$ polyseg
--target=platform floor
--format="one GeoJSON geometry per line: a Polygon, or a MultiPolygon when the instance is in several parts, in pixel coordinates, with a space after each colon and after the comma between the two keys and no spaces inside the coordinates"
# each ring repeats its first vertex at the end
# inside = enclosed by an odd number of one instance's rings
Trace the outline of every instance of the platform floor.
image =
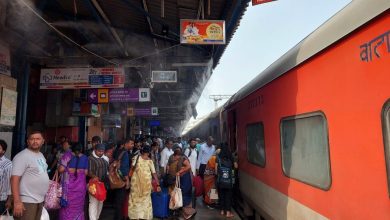
{"type": "MultiPolygon", "coordinates": [[[[227,218],[223,216],[220,215],[220,210],[218,209],[211,208],[205,205],[203,202],[202,198],[198,198],[196,207],[197,213],[192,219],[197,220],[224,220],[228,219],[235,220],[239,220],[241,219],[235,211],[234,213],[234,217],[232,218],[227,218]]],[[[112,208],[106,207],[105,207],[102,212],[101,217],[98,219],[103,220],[110,220],[113,218],[113,214],[114,210],[112,208]]],[[[174,219],[178,219],[180,220],[185,218],[179,217],[170,217],[169,220],[174,219]]]]}

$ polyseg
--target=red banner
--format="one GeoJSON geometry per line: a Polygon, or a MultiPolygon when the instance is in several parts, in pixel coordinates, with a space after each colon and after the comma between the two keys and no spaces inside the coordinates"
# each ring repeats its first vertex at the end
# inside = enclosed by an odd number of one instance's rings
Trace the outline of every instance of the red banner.
{"type": "Polygon", "coordinates": [[[261,4],[273,1],[276,1],[274,0],[252,0],[252,6],[261,4]]]}

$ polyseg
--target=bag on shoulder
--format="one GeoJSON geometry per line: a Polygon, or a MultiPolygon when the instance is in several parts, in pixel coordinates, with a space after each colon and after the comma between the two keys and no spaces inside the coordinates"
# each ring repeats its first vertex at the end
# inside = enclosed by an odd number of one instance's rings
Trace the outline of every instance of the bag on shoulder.
{"type": "Polygon", "coordinates": [[[62,188],[59,182],[58,174],[58,170],[57,170],[52,180],[49,181],[49,188],[45,196],[44,207],[49,210],[60,209],[61,207],[60,202],[60,198],[62,195],[62,188]]]}
{"type": "Polygon", "coordinates": [[[228,189],[233,187],[233,180],[232,167],[233,165],[231,161],[230,160],[222,159],[218,157],[217,179],[217,183],[220,188],[228,188],[228,189]]]}
{"type": "Polygon", "coordinates": [[[126,183],[123,179],[123,177],[120,171],[121,160],[126,151],[123,151],[119,156],[118,160],[114,161],[110,166],[109,169],[109,173],[108,177],[109,177],[110,188],[112,189],[116,189],[123,188],[126,184],[126,183]]]}

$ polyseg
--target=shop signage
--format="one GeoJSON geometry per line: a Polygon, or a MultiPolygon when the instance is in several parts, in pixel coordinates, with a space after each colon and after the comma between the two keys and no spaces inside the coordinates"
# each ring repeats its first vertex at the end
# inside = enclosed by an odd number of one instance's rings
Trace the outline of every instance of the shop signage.
{"type": "Polygon", "coordinates": [[[124,88],[124,68],[66,68],[64,69],[41,69],[40,84],[40,89],[72,89],[95,88],[124,88]]]}
{"type": "Polygon", "coordinates": [[[177,71],[161,71],[155,70],[157,71],[152,71],[152,80],[150,80],[154,83],[176,83],[177,81],[177,71]]]}
{"type": "Polygon", "coordinates": [[[226,44],[225,35],[225,20],[202,20],[180,19],[180,42],[183,44],[226,44]]]}
{"type": "Polygon", "coordinates": [[[16,118],[17,97],[17,92],[12,90],[7,89],[3,87],[1,91],[1,97],[0,118],[0,124],[3,125],[11,126],[15,126],[16,118]]]}
{"type": "Polygon", "coordinates": [[[149,120],[149,125],[152,127],[156,126],[160,126],[160,124],[161,124],[159,120],[151,120],[150,122],[149,120]]]}
{"type": "Polygon", "coordinates": [[[252,0],[252,6],[253,6],[265,3],[273,1],[277,1],[275,0],[252,0]]]}
{"type": "Polygon", "coordinates": [[[1,44],[0,45],[0,74],[3,74],[11,76],[10,65],[10,53],[9,48],[1,44]]]}

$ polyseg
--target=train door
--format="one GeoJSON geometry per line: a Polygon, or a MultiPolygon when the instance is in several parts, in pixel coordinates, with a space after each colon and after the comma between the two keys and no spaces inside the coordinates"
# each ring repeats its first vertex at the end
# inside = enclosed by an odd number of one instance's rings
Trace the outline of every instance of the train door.
{"type": "Polygon", "coordinates": [[[236,110],[231,110],[233,111],[230,111],[228,116],[229,124],[229,145],[231,149],[231,152],[233,152],[237,153],[237,121],[236,110]]]}

